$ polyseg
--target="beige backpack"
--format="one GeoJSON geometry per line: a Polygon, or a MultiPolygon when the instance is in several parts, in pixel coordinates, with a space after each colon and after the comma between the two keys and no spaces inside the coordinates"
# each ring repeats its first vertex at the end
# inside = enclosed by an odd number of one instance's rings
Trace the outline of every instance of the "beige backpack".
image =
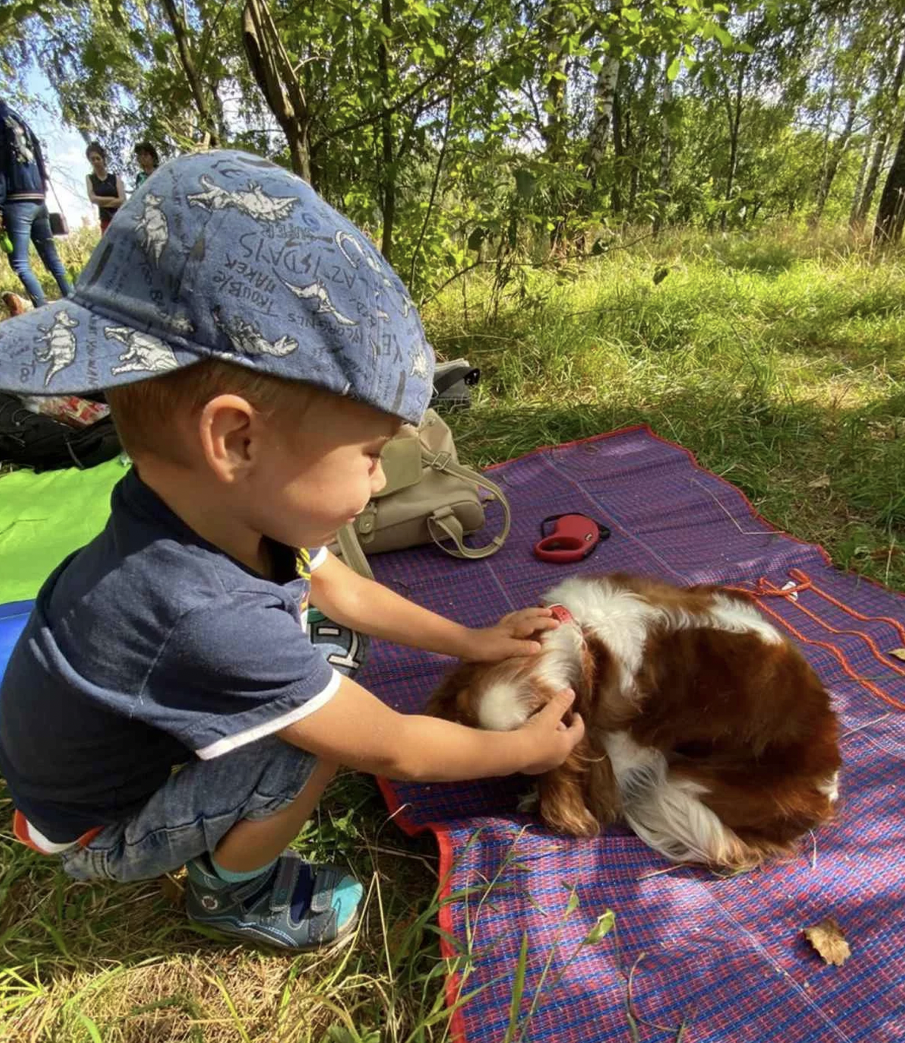
{"type": "Polygon", "coordinates": [[[459,463],[451,430],[435,411],[428,409],[420,426],[404,425],[397,436],[386,445],[381,456],[387,484],[369,503],[352,525],[344,526],[337,534],[337,544],[345,562],[362,575],[371,577],[371,570],[364,556],[433,542],[450,556],[472,559],[484,558],[498,551],[509,534],[511,518],[509,503],[501,489],[482,474],[459,463]],[[498,500],[504,515],[502,531],[482,548],[465,546],[464,537],[481,529],[485,522],[483,501],[498,500]]]}

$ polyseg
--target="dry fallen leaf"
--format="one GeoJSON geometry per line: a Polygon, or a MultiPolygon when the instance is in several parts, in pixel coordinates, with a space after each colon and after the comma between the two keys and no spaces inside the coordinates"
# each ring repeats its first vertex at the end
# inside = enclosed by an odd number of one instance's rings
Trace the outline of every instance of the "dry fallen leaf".
{"type": "Polygon", "coordinates": [[[808,483],[808,488],[813,489],[824,488],[829,486],[831,482],[829,475],[823,475],[808,483]]]}
{"type": "Polygon", "coordinates": [[[905,648],[900,647],[889,651],[887,654],[900,660],[905,661],[905,648]]]}
{"type": "Polygon", "coordinates": [[[804,928],[803,933],[815,949],[827,964],[842,966],[851,955],[851,950],[837,921],[831,917],[826,917],[816,925],[804,928]]]}

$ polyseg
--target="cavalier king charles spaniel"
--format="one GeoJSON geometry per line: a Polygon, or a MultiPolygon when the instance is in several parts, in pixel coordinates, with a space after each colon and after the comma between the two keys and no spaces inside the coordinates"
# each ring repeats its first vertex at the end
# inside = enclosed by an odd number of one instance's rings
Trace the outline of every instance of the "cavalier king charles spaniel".
{"type": "Polygon", "coordinates": [[[564,764],[538,779],[540,817],[552,830],[573,835],[595,835],[603,824],[622,818],[644,842],[671,860],[734,869],[753,867],[766,857],[794,851],[797,839],[829,818],[835,807],[840,760],[837,721],[825,689],[796,647],[768,623],[744,594],[708,585],[682,589],[659,581],[622,574],[571,577],[553,588],[541,599],[561,622],[557,629],[540,632],[541,653],[494,663],[461,663],[433,695],[427,712],[473,726],[497,730],[516,729],[557,691],[570,686],[577,693],[573,707],[585,719],[586,735],[564,764]]]}

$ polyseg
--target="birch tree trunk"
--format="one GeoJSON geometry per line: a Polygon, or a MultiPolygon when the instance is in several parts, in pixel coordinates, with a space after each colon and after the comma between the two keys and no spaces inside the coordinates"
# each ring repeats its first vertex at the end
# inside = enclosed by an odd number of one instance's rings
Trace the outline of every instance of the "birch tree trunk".
{"type": "Polygon", "coordinates": [[[613,123],[614,106],[620,63],[618,59],[608,53],[604,57],[596,79],[594,91],[593,120],[590,130],[585,158],[586,178],[596,187],[613,123]]]}
{"type": "Polygon", "coordinates": [[[625,167],[625,158],[626,152],[622,127],[623,121],[621,101],[617,90],[614,95],[612,126],[615,168],[611,189],[611,207],[614,215],[621,215],[623,210],[623,200],[621,182],[625,167]]]}

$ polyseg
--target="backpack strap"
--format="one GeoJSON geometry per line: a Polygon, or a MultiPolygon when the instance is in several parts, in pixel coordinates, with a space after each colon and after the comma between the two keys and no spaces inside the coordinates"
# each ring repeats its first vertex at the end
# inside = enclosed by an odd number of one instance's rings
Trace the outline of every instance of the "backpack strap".
{"type": "Polygon", "coordinates": [[[336,539],[340,549],[342,557],[346,564],[361,576],[370,579],[375,578],[359,541],[358,537],[352,524],[345,524],[336,532],[336,539]]]}
{"type": "Polygon", "coordinates": [[[471,548],[464,545],[464,532],[451,507],[440,508],[427,519],[428,528],[432,538],[439,548],[452,556],[474,560],[490,556],[502,547],[509,534],[511,526],[511,509],[507,499],[501,488],[483,474],[453,461],[449,453],[443,452],[434,454],[422,448],[422,460],[425,466],[453,475],[473,485],[479,490],[485,490],[490,494],[488,499],[499,501],[504,514],[502,531],[482,548],[471,548]],[[453,540],[454,549],[445,544],[444,540],[453,540]]]}

